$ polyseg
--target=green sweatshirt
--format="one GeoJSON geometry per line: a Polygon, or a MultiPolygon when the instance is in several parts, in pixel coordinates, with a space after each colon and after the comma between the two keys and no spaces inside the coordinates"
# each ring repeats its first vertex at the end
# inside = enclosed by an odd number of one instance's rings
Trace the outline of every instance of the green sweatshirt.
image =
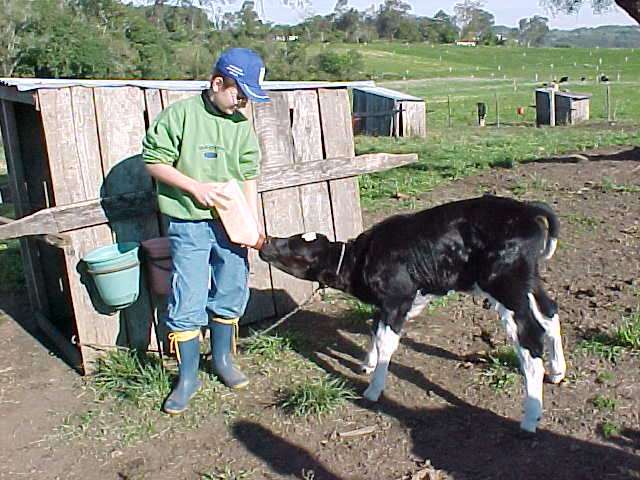
{"type": "MultiPolygon", "coordinates": [[[[171,105],[161,112],[148,130],[143,141],[143,161],[148,164],[164,163],[173,166],[182,173],[196,180],[204,182],[221,182],[233,179],[240,181],[255,179],[259,175],[260,153],[258,142],[249,121],[239,112],[229,115],[219,111],[205,93],[188,98],[171,105]]],[[[157,186],[159,207],[162,213],[177,218],[187,220],[213,219],[212,210],[200,206],[187,194],[181,190],[159,182],[157,186]]]]}

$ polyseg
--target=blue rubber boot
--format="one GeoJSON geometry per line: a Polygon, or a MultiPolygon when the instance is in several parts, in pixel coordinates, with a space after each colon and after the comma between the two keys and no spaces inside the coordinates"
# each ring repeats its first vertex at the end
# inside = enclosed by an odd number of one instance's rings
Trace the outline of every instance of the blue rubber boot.
{"type": "Polygon", "coordinates": [[[235,334],[238,327],[238,319],[228,319],[214,318],[209,323],[211,334],[212,366],[213,373],[228,387],[232,389],[238,389],[246,387],[249,382],[248,378],[235,366],[233,355],[235,352],[235,334]]]}
{"type": "Polygon", "coordinates": [[[199,330],[188,332],[174,332],[169,334],[172,350],[177,343],[177,348],[176,352],[179,366],[179,378],[172,391],[164,402],[163,411],[169,414],[177,414],[181,413],[187,409],[189,401],[201,387],[201,382],[198,377],[200,352],[199,345],[199,330]]]}

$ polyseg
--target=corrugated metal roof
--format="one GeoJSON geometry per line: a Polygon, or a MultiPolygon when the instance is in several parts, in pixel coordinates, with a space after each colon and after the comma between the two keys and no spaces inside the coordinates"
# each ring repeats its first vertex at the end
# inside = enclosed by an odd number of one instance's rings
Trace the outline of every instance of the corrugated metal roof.
{"type": "MultiPolygon", "coordinates": [[[[98,80],[76,79],[50,79],[28,78],[0,78],[0,85],[16,87],[20,91],[25,91],[46,88],[58,88],[74,86],[97,87],[103,87],[134,86],[144,88],[153,88],[169,90],[198,91],[207,88],[209,81],[143,80],[98,80]]],[[[373,81],[334,82],[310,81],[302,82],[288,81],[265,81],[263,85],[266,90],[283,90],[329,88],[360,87],[372,87],[376,85],[373,81]]]]}
{"type": "Polygon", "coordinates": [[[354,90],[356,90],[376,95],[395,100],[404,101],[424,101],[424,99],[417,97],[401,92],[382,87],[373,86],[369,86],[357,87],[353,86],[354,90]]]}

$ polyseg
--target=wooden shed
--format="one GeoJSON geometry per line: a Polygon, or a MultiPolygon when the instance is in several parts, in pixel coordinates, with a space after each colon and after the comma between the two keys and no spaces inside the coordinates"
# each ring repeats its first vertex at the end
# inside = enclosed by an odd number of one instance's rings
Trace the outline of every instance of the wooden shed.
{"type": "MultiPolygon", "coordinates": [[[[99,352],[117,344],[142,349],[161,349],[163,342],[158,320],[165,308],[165,299],[151,294],[142,276],[138,301],[126,309],[114,311],[104,307],[96,296],[82,259],[87,252],[99,246],[128,241],[138,242],[163,235],[165,223],[158,211],[153,184],[141,159],[141,141],[148,125],[163,108],[184,97],[198,94],[209,85],[200,81],[89,81],[22,79],[0,79],[0,120],[17,220],[0,225],[0,239],[20,238],[28,295],[40,328],[57,344],[71,364],[89,373],[99,352]]],[[[247,106],[246,113],[257,133],[263,153],[262,172],[259,182],[263,218],[267,235],[284,236],[305,231],[323,232],[332,239],[345,240],[356,236],[362,228],[357,175],[414,162],[416,155],[373,154],[355,157],[350,106],[346,83],[316,83],[267,82],[272,102],[247,106]]],[[[251,301],[243,323],[283,314],[311,295],[314,286],[269,267],[252,252],[251,301]]]]}
{"type": "Polygon", "coordinates": [[[354,133],[383,136],[408,137],[426,137],[426,109],[424,99],[412,96],[404,93],[381,87],[366,86],[360,87],[356,85],[353,89],[353,109],[354,133]]]}
{"type": "Polygon", "coordinates": [[[550,88],[544,88],[535,90],[536,108],[536,125],[572,125],[589,120],[590,112],[590,94],[583,94],[568,92],[563,92],[550,88]]]}

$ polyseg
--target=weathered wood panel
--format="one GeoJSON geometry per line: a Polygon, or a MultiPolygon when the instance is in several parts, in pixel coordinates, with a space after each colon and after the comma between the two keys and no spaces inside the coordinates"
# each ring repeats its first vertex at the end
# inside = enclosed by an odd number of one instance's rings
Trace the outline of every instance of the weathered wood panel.
{"type": "Polygon", "coordinates": [[[161,91],[157,89],[146,89],[144,91],[146,111],[145,125],[147,129],[153,122],[159,113],[162,111],[163,107],[162,99],[161,95],[161,91]]]}
{"type": "MultiPolygon", "coordinates": [[[[296,166],[305,163],[309,164],[326,163],[323,158],[322,135],[320,121],[320,115],[317,90],[299,90],[289,92],[289,100],[292,111],[292,137],[294,149],[294,161],[296,166]]],[[[302,209],[304,230],[321,233],[334,240],[334,233],[328,186],[325,182],[320,183],[314,178],[312,184],[300,186],[300,198],[302,209]]]]}
{"type": "MultiPolygon", "coordinates": [[[[272,290],[270,266],[259,258],[258,253],[255,249],[249,249],[250,274],[249,279],[249,286],[251,290],[251,294],[245,314],[241,320],[241,324],[249,324],[275,315],[275,301],[272,290]]],[[[264,213],[262,203],[262,197],[259,195],[259,206],[260,222],[264,227],[264,213]]]]}
{"type": "MultiPolygon", "coordinates": [[[[152,191],[144,191],[137,193],[129,193],[44,209],[22,218],[5,223],[0,222],[0,240],[30,235],[58,234],[73,230],[146,215],[157,213],[156,194],[152,191]]],[[[392,154],[378,153],[349,158],[328,159],[324,161],[299,164],[290,167],[288,176],[284,176],[279,168],[272,167],[263,171],[258,184],[258,192],[264,192],[303,185],[311,187],[319,182],[350,177],[366,173],[375,172],[410,164],[418,160],[416,154],[392,154]]]]}
{"type": "MultiPolygon", "coordinates": [[[[348,93],[345,89],[334,90],[326,89],[319,89],[319,100],[325,153],[327,157],[351,157],[355,156],[353,133],[348,93]]],[[[329,184],[335,235],[336,240],[345,241],[356,236],[362,231],[363,225],[359,196],[358,178],[347,178],[342,180],[333,180],[329,184]]]]}
{"type": "MultiPolygon", "coordinates": [[[[154,188],[141,157],[141,141],[145,132],[144,114],[145,104],[142,91],[134,87],[104,87],[94,89],[100,143],[103,169],[106,173],[102,191],[104,195],[115,195],[138,192],[153,192],[154,188]]],[[[120,312],[126,328],[129,346],[145,350],[152,341],[153,311],[150,294],[146,285],[145,277],[141,275],[140,294],[137,302],[120,312]]],[[[153,214],[124,220],[118,220],[110,223],[117,242],[139,241],[159,236],[157,215],[153,214]]]]}
{"type": "MultiPolygon", "coordinates": [[[[286,92],[271,92],[271,102],[254,104],[253,118],[255,130],[258,136],[263,156],[262,164],[263,168],[279,166],[282,170],[293,165],[294,157],[289,106],[289,100],[286,92]]],[[[264,209],[266,233],[273,236],[286,236],[304,231],[304,225],[298,187],[263,193],[262,198],[264,209]]],[[[300,303],[307,299],[312,293],[312,284],[292,277],[276,269],[271,269],[272,284],[276,301],[276,310],[278,314],[283,314],[295,307],[295,303],[300,303]]]]}
{"type": "Polygon", "coordinates": [[[406,137],[426,137],[427,133],[426,128],[426,111],[424,102],[404,101],[406,102],[402,102],[402,110],[401,114],[402,118],[402,129],[401,136],[406,137]]]}
{"type": "MultiPolygon", "coordinates": [[[[88,192],[100,191],[102,183],[101,175],[96,185],[86,185],[91,179],[95,179],[97,175],[79,176],[80,155],[89,151],[89,147],[82,152],[75,147],[76,134],[84,138],[76,140],[83,145],[98,145],[97,129],[81,128],[76,131],[74,124],[73,106],[70,89],[38,90],[38,97],[42,118],[51,174],[52,188],[56,202],[67,203],[70,199],[87,200],[88,192]],[[75,165],[72,175],[65,174],[64,170],[70,164],[75,165]],[[70,135],[74,140],[70,145],[64,135],[70,135]]],[[[123,340],[118,338],[120,329],[119,321],[116,317],[97,311],[98,299],[92,288],[91,280],[83,269],[82,257],[89,251],[99,246],[111,244],[113,240],[110,229],[105,225],[85,229],[69,233],[73,255],[64,255],[74,316],[79,341],[85,343],[102,343],[112,345],[123,340]]],[[[89,373],[98,354],[92,348],[82,347],[81,351],[84,371],[89,373]]],[[[91,159],[86,158],[90,169],[101,172],[100,156],[91,159]]],[[[78,107],[84,111],[93,107],[93,99],[89,99],[91,106],[78,107]]],[[[78,96],[76,104],[83,96],[78,96]]]]}
{"type": "Polygon", "coordinates": [[[191,91],[169,90],[162,90],[162,97],[164,109],[171,104],[176,102],[196,95],[200,95],[202,93],[199,91],[191,91]]]}

